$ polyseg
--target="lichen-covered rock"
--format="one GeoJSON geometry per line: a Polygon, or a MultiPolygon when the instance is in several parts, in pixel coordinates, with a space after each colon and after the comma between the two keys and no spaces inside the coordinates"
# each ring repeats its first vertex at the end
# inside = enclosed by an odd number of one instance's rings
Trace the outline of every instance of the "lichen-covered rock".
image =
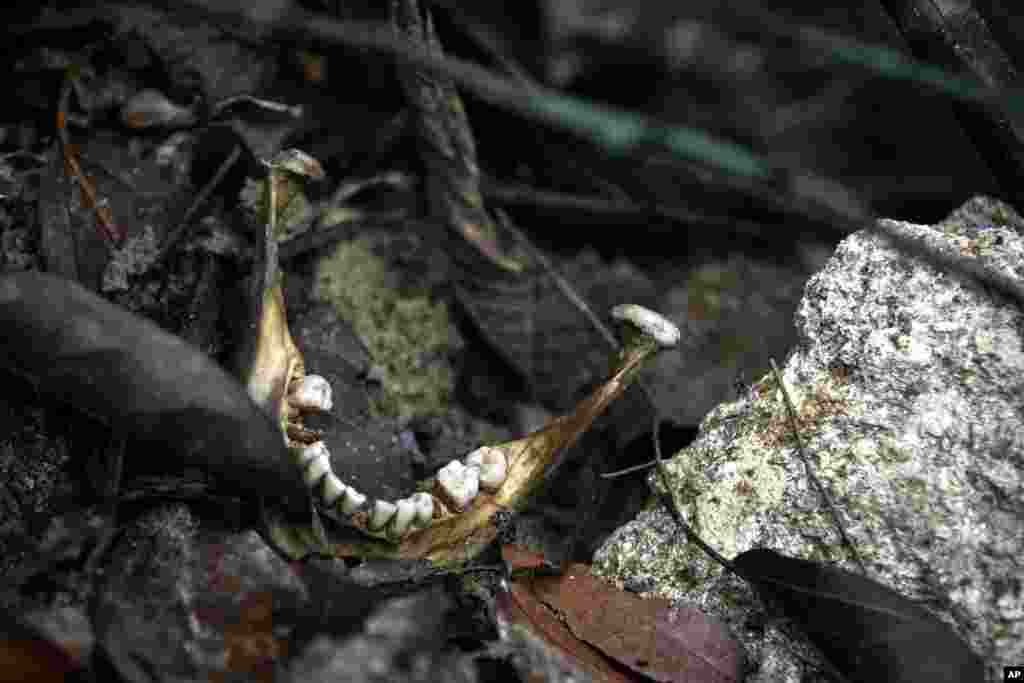
{"type": "MultiPolygon", "coordinates": [[[[797,316],[799,343],[782,371],[799,417],[798,426],[818,477],[830,494],[870,577],[922,602],[949,623],[989,665],[992,678],[1002,666],[1024,661],[1024,316],[1016,307],[895,250],[876,234],[861,231],[843,241],[823,270],[809,280],[797,316]]],[[[761,545],[794,557],[831,562],[857,572],[799,457],[780,390],[769,375],[736,402],[719,405],[702,421],[700,438],[668,462],[672,485],[685,505],[684,513],[700,535],[728,557],[761,545]]],[[[749,680],[812,680],[789,643],[770,628],[757,628],[751,593],[686,541],[662,509],[652,509],[618,531],[596,555],[597,570],[634,588],[697,603],[729,620],[748,649],[753,668],[749,680]]],[[[977,257],[985,266],[1024,280],[1024,221],[1001,202],[976,198],[935,227],[889,222],[895,228],[947,251],[977,257]]]]}

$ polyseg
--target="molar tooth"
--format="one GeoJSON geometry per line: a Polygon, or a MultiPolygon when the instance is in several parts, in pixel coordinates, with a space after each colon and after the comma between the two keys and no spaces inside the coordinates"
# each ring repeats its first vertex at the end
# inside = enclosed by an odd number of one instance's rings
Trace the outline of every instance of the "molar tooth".
{"type": "Polygon", "coordinates": [[[324,377],[317,375],[306,375],[299,381],[295,385],[288,397],[289,405],[304,411],[329,411],[332,407],[332,390],[330,385],[324,377]]]}
{"type": "Polygon", "coordinates": [[[375,500],[370,513],[368,521],[368,526],[371,531],[380,531],[395,515],[397,508],[395,504],[381,500],[375,500]]]}
{"type": "Polygon", "coordinates": [[[345,485],[332,471],[326,475],[323,481],[323,487],[322,498],[326,506],[331,507],[342,497],[346,489],[345,485]]]}
{"type": "Polygon", "coordinates": [[[467,467],[457,460],[454,460],[437,472],[437,481],[441,494],[458,510],[463,510],[476,496],[479,491],[479,469],[475,467],[467,467]]]}
{"type": "Polygon", "coordinates": [[[506,456],[500,449],[488,446],[483,446],[470,453],[465,459],[467,466],[477,468],[480,472],[479,477],[480,487],[487,491],[494,492],[498,490],[506,479],[508,466],[506,456]]]}
{"type": "Polygon", "coordinates": [[[317,453],[308,463],[303,475],[306,483],[310,488],[314,488],[324,476],[332,472],[330,462],[329,454],[325,447],[321,452],[317,453]]]}
{"type": "Polygon", "coordinates": [[[344,493],[339,503],[340,511],[345,515],[352,515],[366,503],[366,496],[360,493],[350,486],[346,486],[344,493]]]}
{"type": "Polygon", "coordinates": [[[415,515],[414,524],[421,526],[427,525],[433,519],[434,505],[434,499],[430,494],[423,492],[419,492],[412,495],[409,500],[415,505],[415,515]]]}
{"type": "Polygon", "coordinates": [[[395,537],[402,537],[409,529],[416,516],[416,504],[410,499],[397,500],[395,505],[397,509],[388,529],[389,535],[395,537]]]}

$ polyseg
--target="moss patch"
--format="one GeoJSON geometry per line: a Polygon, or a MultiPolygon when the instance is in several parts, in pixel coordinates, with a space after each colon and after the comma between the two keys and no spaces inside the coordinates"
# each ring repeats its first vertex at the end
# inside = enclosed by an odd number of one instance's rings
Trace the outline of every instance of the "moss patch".
{"type": "Polygon", "coordinates": [[[313,297],[332,304],[340,316],[349,322],[368,350],[381,375],[384,390],[372,405],[377,414],[405,419],[445,414],[454,388],[455,375],[450,359],[460,345],[445,303],[432,300],[425,291],[401,287],[397,274],[390,269],[387,261],[374,251],[382,239],[364,236],[355,240],[343,242],[318,263],[313,297]]]}

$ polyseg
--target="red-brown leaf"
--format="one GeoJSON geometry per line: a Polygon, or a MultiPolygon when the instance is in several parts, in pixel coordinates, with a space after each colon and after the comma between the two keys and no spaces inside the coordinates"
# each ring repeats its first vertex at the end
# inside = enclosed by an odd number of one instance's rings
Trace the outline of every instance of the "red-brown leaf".
{"type": "Polygon", "coordinates": [[[743,661],[741,648],[719,621],[690,606],[674,606],[665,599],[646,599],[623,591],[592,575],[587,565],[574,564],[560,577],[536,577],[528,580],[535,594],[561,615],[565,623],[575,636],[589,643],[617,661],[655,680],[667,683],[732,683],[742,679],[743,661]]]}
{"type": "Polygon", "coordinates": [[[500,618],[510,623],[525,627],[561,655],[571,666],[588,675],[596,683],[637,683],[635,679],[618,670],[602,655],[575,637],[543,603],[535,596],[527,585],[517,582],[510,585],[510,589],[497,595],[496,603],[500,618]]]}
{"type": "Polygon", "coordinates": [[[518,545],[508,543],[501,546],[501,553],[502,559],[511,571],[523,569],[534,569],[543,567],[547,564],[543,554],[518,545]]]}

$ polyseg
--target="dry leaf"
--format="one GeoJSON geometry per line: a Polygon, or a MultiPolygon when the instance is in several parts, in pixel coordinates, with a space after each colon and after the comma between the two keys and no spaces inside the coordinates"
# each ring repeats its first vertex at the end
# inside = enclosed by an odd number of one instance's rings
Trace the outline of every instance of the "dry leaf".
{"type": "MultiPolygon", "coordinates": [[[[528,586],[516,583],[511,585],[508,591],[496,595],[496,605],[500,621],[505,632],[511,627],[523,627],[562,657],[568,666],[588,674],[594,683],[631,683],[638,680],[618,670],[603,656],[575,637],[549,609],[534,595],[528,586]]],[[[525,645],[520,638],[520,645],[525,645]]]]}
{"type": "Polygon", "coordinates": [[[741,681],[743,672],[743,652],[722,623],[693,607],[684,605],[673,606],[670,601],[658,598],[646,599],[624,591],[592,575],[588,565],[572,564],[562,576],[542,576],[522,580],[534,593],[560,615],[573,634],[622,664],[655,680],[670,683],[725,683],[741,681]]]}
{"type": "Polygon", "coordinates": [[[764,598],[779,606],[787,617],[793,620],[838,670],[852,681],[980,681],[984,680],[984,664],[949,626],[915,602],[878,582],[838,568],[806,560],[787,557],[769,549],[758,548],[741,553],[733,562],[736,567],[764,598]]]}
{"type": "Polygon", "coordinates": [[[510,571],[542,568],[547,566],[547,562],[543,554],[529,550],[521,546],[513,544],[503,544],[501,548],[501,553],[502,559],[510,571]]]}
{"type": "Polygon", "coordinates": [[[83,412],[100,418],[151,448],[136,457],[158,459],[185,467],[197,467],[214,476],[223,487],[249,496],[275,496],[299,518],[308,517],[308,495],[300,475],[287,456],[286,448],[274,424],[252,401],[239,383],[207,356],[151,322],[113,305],[74,283],[34,271],[0,276],[0,325],[6,331],[0,337],[0,364],[37,382],[40,389],[83,412]]]}

